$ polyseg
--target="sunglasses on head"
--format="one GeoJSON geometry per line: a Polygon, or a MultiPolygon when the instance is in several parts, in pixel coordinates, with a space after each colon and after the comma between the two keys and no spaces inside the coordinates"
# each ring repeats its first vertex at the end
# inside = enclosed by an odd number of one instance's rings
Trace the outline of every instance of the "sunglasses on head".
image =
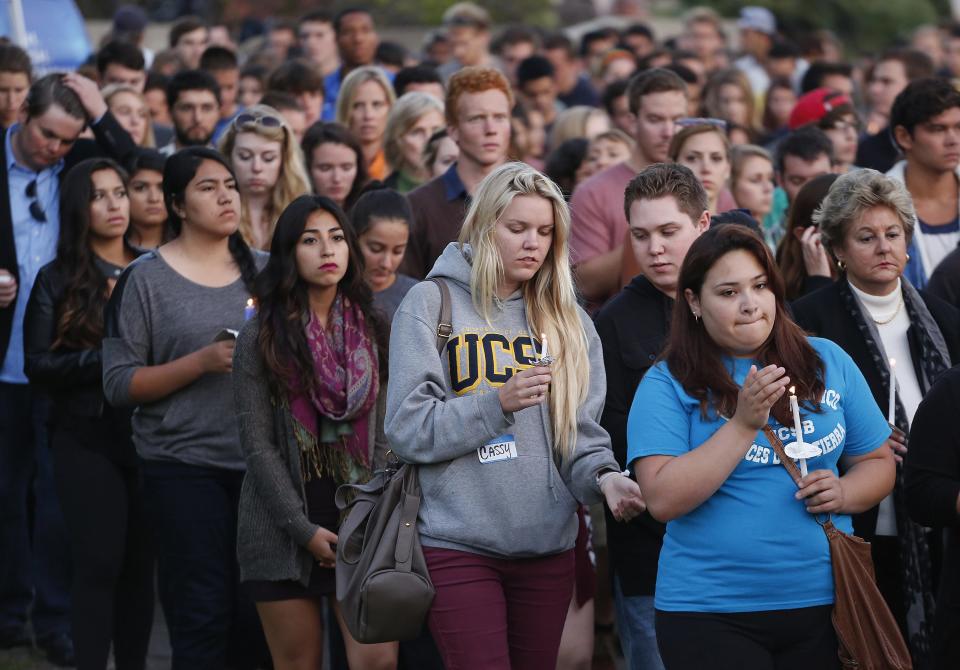
{"type": "Polygon", "coordinates": [[[25,190],[25,194],[27,198],[31,199],[29,206],[29,212],[34,219],[39,222],[46,222],[46,218],[45,213],[39,201],[37,191],[37,179],[33,179],[27,186],[25,190]]]}
{"type": "Polygon", "coordinates": [[[727,128],[727,123],[725,120],[716,118],[693,117],[678,119],[675,123],[677,127],[684,128],[696,126],[707,125],[713,126],[725,132],[727,128]]]}
{"type": "Polygon", "coordinates": [[[245,126],[258,125],[267,128],[281,128],[282,122],[278,117],[270,115],[258,115],[247,113],[242,113],[234,118],[234,126],[240,128],[245,126]]]}

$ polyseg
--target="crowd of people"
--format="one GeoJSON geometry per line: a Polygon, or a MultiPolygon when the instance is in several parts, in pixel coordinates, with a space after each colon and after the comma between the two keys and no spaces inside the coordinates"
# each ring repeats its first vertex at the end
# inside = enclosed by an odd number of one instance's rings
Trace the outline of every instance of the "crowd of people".
{"type": "Polygon", "coordinates": [[[374,15],[362,7],[268,22],[252,38],[190,16],[172,24],[167,50],[144,47],[145,13],[124,5],[99,49],[76,72],[35,75],[27,52],[8,42],[0,44],[0,121],[5,129],[0,194],[0,650],[35,645],[53,664],[89,670],[143,670],[158,599],[169,632],[173,669],[393,669],[590,669],[595,651],[619,647],[630,670],[839,668],[830,551],[818,517],[870,541],[876,581],[919,669],[960,665],[960,433],[951,420],[960,398],[960,171],[960,26],[926,26],[882,53],[847,57],[831,33],[785,35],[767,8],[741,8],[736,52],[717,13],[703,6],[686,12],[680,33],[664,38],[642,23],[570,36],[519,24],[495,30],[484,7],[462,1],[450,7],[419,53],[379,37],[374,15]],[[417,527],[436,596],[421,636],[413,640],[361,645],[348,629],[336,598],[337,487],[367,481],[389,453],[416,466],[423,493],[417,527]],[[796,487],[773,450],[767,430],[785,443],[816,448],[796,487]]]}

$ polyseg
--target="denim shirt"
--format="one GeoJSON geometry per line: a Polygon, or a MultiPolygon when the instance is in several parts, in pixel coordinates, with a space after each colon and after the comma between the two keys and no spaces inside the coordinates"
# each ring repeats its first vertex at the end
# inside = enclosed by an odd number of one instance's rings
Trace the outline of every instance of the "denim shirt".
{"type": "Polygon", "coordinates": [[[8,129],[5,136],[5,153],[8,175],[7,184],[18,266],[19,281],[9,345],[0,372],[0,383],[27,384],[28,380],[24,373],[23,322],[27,304],[36,277],[41,267],[55,259],[60,227],[59,216],[59,175],[65,165],[63,160],[38,172],[32,170],[16,161],[12,148],[12,137],[20,127],[17,123],[8,129]],[[31,198],[26,197],[26,189],[33,179],[37,180],[37,199],[46,217],[46,222],[38,222],[30,213],[31,198]]]}

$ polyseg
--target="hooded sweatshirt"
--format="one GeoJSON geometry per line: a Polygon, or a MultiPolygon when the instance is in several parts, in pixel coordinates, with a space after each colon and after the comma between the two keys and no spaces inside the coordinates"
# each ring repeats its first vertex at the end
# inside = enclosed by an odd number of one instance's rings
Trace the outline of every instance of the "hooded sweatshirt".
{"type": "Polygon", "coordinates": [[[596,476],[604,470],[619,470],[606,432],[599,423],[605,396],[605,378],[600,341],[587,314],[578,308],[589,347],[589,388],[578,414],[578,435],[571,455],[561,462],[554,456],[548,402],[507,414],[500,407],[498,391],[514,373],[532,366],[541,345],[530,334],[522,292],[517,291],[492,310],[490,324],[474,309],[470,292],[470,247],[450,243],[428,276],[443,278],[449,286],[452,303],[453,334],[440,356],[436,352],[436,332],[441,303],[439,288],[429,281],[411,288],[396,313],[390,339],[390,369],[385,428],[392,450],[404,461],[418,464],[422,496],[418,527],[423,545],[499,557],[516,558],[549,555],[573,548],[577,533],[576,502],[591,503],[601,499],[596,476]]]}

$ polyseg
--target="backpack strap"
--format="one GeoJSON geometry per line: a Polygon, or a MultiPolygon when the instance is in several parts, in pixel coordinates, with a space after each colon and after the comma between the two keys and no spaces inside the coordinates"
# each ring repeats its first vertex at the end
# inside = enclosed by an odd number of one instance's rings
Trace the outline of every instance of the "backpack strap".
{"type": "Polygon", "coordinates": [[[450,338],[453,330],[452,319],[452,301],[448,285],[444,280],[436,277],[432,277],[427,280],[436,284],[440,291],[441,299],[441,308],[436,332],[437,338],[437,346],[438,354],[442,354],[443,350],[450,338]]]}

